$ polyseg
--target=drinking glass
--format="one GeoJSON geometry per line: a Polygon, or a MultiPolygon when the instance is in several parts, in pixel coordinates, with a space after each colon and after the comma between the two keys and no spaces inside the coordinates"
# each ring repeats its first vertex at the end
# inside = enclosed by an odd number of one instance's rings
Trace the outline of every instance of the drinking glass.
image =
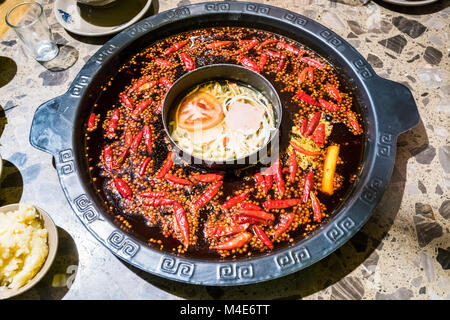
{"type": "Polygon", "coordinates": [[[43,8],[41,4],[36,2],[25,2],[17,5],[10,9],[5,18],[6,22],[16,33],[23,43],[25,47],[36,60],[42,62],[49,61],[56,57],[59,50],[54,39],[45,16],[43,8]]]}

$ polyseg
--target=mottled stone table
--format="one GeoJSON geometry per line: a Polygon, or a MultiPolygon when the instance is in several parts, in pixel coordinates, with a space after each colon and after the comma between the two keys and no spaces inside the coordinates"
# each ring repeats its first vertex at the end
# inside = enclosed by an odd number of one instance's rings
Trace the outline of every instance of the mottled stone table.
{"type": "MultiPolygon", "coordinates": [[[[253,285],[228,288],[196,286],[172,282],[143,272],[121,261],[96,241],[72,212],[59,185],[50,155],[34,149],[28,142],[29,129],[34,112],[40,104],[66,91],[72,80],[87,60],[108,39],[79,37],[68,33],[57,24],[52,12],[52,1],[44,1],[47,16],[63,51],[59,59],[49,64],[40,64],[25,55],[13,31],[7,32],[0,40],[0,152],[3,158],[4,173],[0,181],[0,205],[22,201],[34,204],[49,212],[59,227],[60,245],[56,261],[50,272],[36,288],[19,298],[64,299],[253,299],[450,299],[450,76],[450,14],[449,1],[441,1],[429,6],[418,8],[395,7],[379,2],[370,2],[363,6],[356,0],[332,0],[261,1],[280,6],[315,19],[345,38],[366,57],[379,75],[403,83],[411,89],[417,102],[421,118],[420,125],[399,137],[395,170],[389,187],[369,222],[345,245],[325,259],[304,270],[283,278],[253,285]]],[[[189,3],[189,0],[171,0],[158,2],[154,0],[150,14],[189,3]]]]}

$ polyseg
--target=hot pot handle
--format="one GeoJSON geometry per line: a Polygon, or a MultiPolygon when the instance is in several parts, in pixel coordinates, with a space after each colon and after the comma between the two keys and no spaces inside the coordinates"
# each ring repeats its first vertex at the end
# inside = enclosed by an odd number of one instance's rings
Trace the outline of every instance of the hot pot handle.
{"type": "Polygon", "coordinates": [[[419,122],[420,118],[414,98],[410,90],[405,86],[403,84],[379,77],[377,77],[376,81],[369,85],[371,93],[373,91],[373,97],[379,118],[378,121],[384,129],[398,135],[416,126],[419,122]]]}
{"type": "Polygon", "coordinates": [[[64,95],[50,100],[39,106],[34,115],[30,131],[29,140],[32,146],[38,149],[55,155],[60,151],[66,148],[70,144],[72,135],[71,133],[73,125],[73,123],[68,120],[62,109],[62,103],[64,100],[64,95]]]}

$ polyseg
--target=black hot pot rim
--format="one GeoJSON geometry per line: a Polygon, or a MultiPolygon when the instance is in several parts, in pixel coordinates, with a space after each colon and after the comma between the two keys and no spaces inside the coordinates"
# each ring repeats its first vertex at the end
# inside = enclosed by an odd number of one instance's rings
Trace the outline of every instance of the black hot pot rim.
{"type": "Polygon", "coordinates": [[[66,197],[74,212],[89,231],[115,255],[134,266],[143,270],[168,279],[193,284],[229,286],[261,282],[287,275],[304,268],[322,259],[341,246],[355,234],[368,220],[387,187],[394,167],[397,136],[418,124],[419,116],[411,91],[401,84],[378,77],[362,55],[342,38],[329,29],[311,19],[287,10],[263,4],[247,2],[208,2],[181,7],[163,12],[143,20],[126,29],[109,41],[94,54],[77,75],[67,93],[44,103],[36,110],[31,127],[30,142],[33,146],[54,156],[59,179],[66,197]],[[366,131],[366,141],[362,168],[358,179],[351,193],[331,219],[307,239],[298,242],[253,259],[219,260],[201,260],[172,254],[148,247],[129,234],[122,231],[103,212],[102,200],[93,189],[84,157],[82,138],[84,124],[91,110],[91,102],[96,99],[96,92],[110,75],[134,54],[155,40],[191,29],[221,25],[242,26],[261,29],[283,35],[306,45],[326,59],[348,79],[361,105],[366,131]]]}

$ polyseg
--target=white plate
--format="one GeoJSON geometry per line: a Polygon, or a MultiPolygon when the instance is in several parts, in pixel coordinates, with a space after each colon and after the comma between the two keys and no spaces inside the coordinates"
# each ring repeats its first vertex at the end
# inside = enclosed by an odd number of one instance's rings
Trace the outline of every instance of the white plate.
{"type": "MultiPolygon", "coordinates": [[[[10,289],[0,290],[0,300],[7,299],[18,295],[23,293],[27,291],[36,285],[46,274],[49,270],[53,263],[56,256],[57,251],[58,247],[58,233],[57,228],[55,224],[49,214],[42,209],[34,206],[38,212],[43,222],[45,228],[48,232],[48,243],[49,251],[45,261],[41,268],[33,278],[27,283],[23,286],[17,289],[10,289]]],[[[19,203],[16,203],[0,207],[0,212],[5,213],[10,211],[14,211],[19,209],[19,203]]]]}
{"type": "Polygon", "coordinates": [[[133,24],[143,17],[150,7],[152,0],[135,0],[131,1],[119,0],[109,5],[102,7],[97,7],[79,4],[74,0],[56,0],[54,4],[53,10],[57,20],[66,30],[75,34],[85,36],[102,36],[115,34],[133,24]]]}
{"type": "Polygon", "coordinates": [[[433,3],[439,1],[439,0],[415,0],[381,0],[383,1],[392,4],[402,6],[421,6],[433,3]]]}

